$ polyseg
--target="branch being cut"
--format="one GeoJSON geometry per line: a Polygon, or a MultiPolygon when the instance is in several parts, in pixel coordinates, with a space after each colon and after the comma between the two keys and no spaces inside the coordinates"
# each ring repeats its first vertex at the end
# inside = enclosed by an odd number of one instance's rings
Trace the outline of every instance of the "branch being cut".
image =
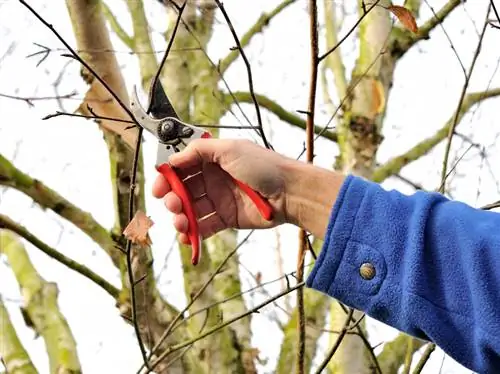
{"type": "MultiPolygon", "coordinates": [[[[298,116],[288,111],[276,102],[264,95],[256,94],[257,103],[274,114],[283,121],[293,126],[298,127],[304,130],[306,129],[306,121],[302,119],[298,116]]],[[[325,131],[323,126],[315,125],[314,128],[314,133],[321,136],[326,139],[336,142],[337,140],[337,133],[330,131],[325,131]]],[[[242,103],[253,103],[252,98],[249,92],[238,91],[233,93],[236,100],[242,103]]],[[[225,94],[224,99],[227,103],[228,106],[234,101],[230,94],[225,94]]]]}
{"type": "Polygon", "coordinates": [[[90,280],[95,283],[111,295],[115,299],[117,299],[119,295],[119,290],[106,280],[96,273],[87,267],[67,257],[53,248],[44,243],[23,226],[15,222],[8,217],[0,213],[0,229],[4,228],[14,232],[27,240],[47,255],[71,269],[79,273],[90,280]]]}
{"type": "Polygon", "coordinates": [[[58,301],[58,288],[54,283],[48,282],[39,275],[30,260],[18,236],[7,230],[0,230],[0,253],[5,254],[19,285],[24,302],[23,310],[25,316],[32,325],[31,327],[44,339],[49,359],[50,373],[82,373],[77,353],[75,340],[66,320],[59,310],[58,301]]]}
{"type": "Polygon", "coordinates": [[[268,143],[263,127],[260,110],[254,90],[254,86],[252,72],[250,63],[244,51],[238,36],[230,19],[221,1],[217,0],[214,0],[217,5],[221,11],[227,23],[239,51],[244,61],[247,73],[247,77],[248,81],[249,89],[256,112],[258,128],[260,135],[265,147],[269,149],[273,149],[272,145],[268,143]]]}
{"type": "Polygon", "coordinates": [[[13,326],[7,310],[4,305],[1,296],[0,299],[0,357],[6,369],[6,374],[39,374],[32,362],[27,352],[23,346],[13,326]]]}
{"type": "MultiPolygon", "coordinates": [[[[420,158],[430,152],[433,148],[447,137],[450,128],[453,124],[455,120],[455,115],[452,115],[448,121],[432,136],[423,140],[404,153],[391,159],[381,166],[375,169],[372,175],[371,180],[375,182],[380,183],[389,177],[398,173],[406,166],[412,162],[420,158]]],[[[474,105],[478,104],[484,100],[500,96],[500,87],[488,91],[482,92],[471,93],[466,96],[456,118],[458,124],[464,116],[474,105]]]]}
{"type": "MultiPolygon", "coordinates": [[[[251,41],[254,36],[259,33],[263,31],[264,27],[268,25],[272,19],[278,15],[289,6],[296,2],[298,0],[285,0],[275,7],[271,12],[267,13],[263,13],[256,22],[240,39],[240,43],[242,48],[246,47],[251,41]]],[[[222,76],[224,73],[235,60],[239,57],[241,53],[240,49],[233,49],[227,56],[220,61],[219,66],[219,70],[222,76]]]]}

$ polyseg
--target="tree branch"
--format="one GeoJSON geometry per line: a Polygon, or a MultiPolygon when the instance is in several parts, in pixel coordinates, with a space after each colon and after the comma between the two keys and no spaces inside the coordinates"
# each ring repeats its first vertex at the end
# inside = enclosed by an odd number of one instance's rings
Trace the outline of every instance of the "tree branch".
{"type": "MultiPolygon", "coordinates": [[[[266,96],[259,94],[255,94],[258,104],[260,105],[274,114],[283,121],[293,126],[298,127],[304,130],[306,129],[306,121],[294,114],[289,112],[277,103],[266,96]]],[[[330,131],[325,131],[323,126],[315,125],[314,128],[314,133],[334,142],[337,142],[337,133],[330,131]]],[[[253,103],[250,93],[241,91],[233,92],[233,94],[236,100],[242,103],[253,103]]],[[[230,94],[225,94],[224,98],[228,105],[234,101],[230,94]]]]}
{"type": "MultiPolygon", "coordinates": [[[[338,99],[341,100],[346,96],[347,88],[347,82],[345,72],[345,67],[342,58],[340,49],[339,47],[325,58],[323,67],[325,72],[329,70],[333,75],[338,99]]],[[[338,44],[338,28],[335,9],[335,2],[328,0],[324,0],[324,11],[325,15],[324,18],[326,37],[326,49],[329,49],[338,44]]]]}
{"type": "MultiPolygon", "coordinates": [[[[447,137],[450,127],[453,125],[455,116],[453,115],[434,135],[423,140],[404,153],[391,159],[381,166],[375,169],[372,175],[371,180],[375,182],[380,183],[389,177],[398,173],[406,166],[410,163],[420,158],[430,152],[433,148],[447,137]]],[[[484,100],[500,96],[500,87],[487,91],[467,94],[457,115],[457,123],[459,123],[464,116],[474,105],[478,104],[484,100]]]]}
{"type": "Polygon", "coordinates": [[[428,40],[430,37],[430,32],[437,26],[441,24],[452,11],[463,2],[460,0],[451,0],[443,6],[438,12],[427,21],[420,26],[417,34],[414,34],[408,30],[401,28],[395,28],[394,37],[389,46],[389,50],[393,51],[393,54],[399,57],[403,56],[409,49],[422,40],[428,40]]]}
{"type": "Polygon", "coordinates": [[[0,299],[0,358],[1,358],[6,370],[5,374],[38,374],[38,373],[29,356],[18,336],[12,323],[7,310],[4,305],[1,296],[0,299]]]}
{"type": "Polygon", "coordinates": [[[109,23],[111,28],[123,43],[130,49],[134,49],[134,41],[132,37],[124,30],[116,18],[107,4],[102,0],[101,5],[102,12],[104,16],[109,23]]]}
{"type": "Polygon", "coordinates": [[[439,192],[444,193],[446,179],[448,175],[447,168],[448,160],[454,133],[459,120],[459,115],[465,95],[469,86],[470,79],[480,53],[484,37],[488,23],[488,17],[490,12],[491,4],[489,4],[486,12],[484,24],[470,65],[465,77],[465,79],[452,123],[449,127],[443,160],[443,164],[441,174],[441,183],[439,188],[439,192]]]}
{"type": "MultiPolygon", "coordinates": [[[[305,372],[309,373],[318,347],[318,341],[323,333],[326,322],[326,316],[331,299],[319,292],[306,288],[304,291],[304,310],[306,322],[305,327],[306,331],[304,361],[304,368],[305,372]]],[[[290,314],[288,321],[283,328],[284,335],[275,372],[280,374],[297,372],[296,367],[297,346],[298,336],[297,332],[298,308],[294,308],[290,314]]],[[[314,237],[311,247],[312,252],[318,253],[324,242],[314,237]]],[[[288,274],[282,274],[283,279],[288,284],[288,274]]],[[[307,265],[310,271],[314,267],[314,262],[307,265]]]]}
{"type": "Polygon", "coordinates": [[[133,43],[135,50],[140,51],[138,58],[139,63],[142,86],[146,92],[149,88],[152,80],[158,68],[158,62],[154,53],[150,36],[149,25],[144,10],[143,1],[133,0],[127,0],[127,4],[132,21],[133,29],[133,43]]]}
{"type": "Polygon", "coordinates": [[[119,267],[122,254],[116,247],[116,243],[113,239],[109,232],[94,219],[91,214],[82,210],[48,187],[41,182],[20,171],[9,161],[0,154],[0,185],[10,187],[22,192],[31,198],[44,209],[49,209],[73,224],[87,235],[103,248],[110,257],[115,265],[119,267]]]}
{"type": "Polygon", "coordinates": [[[58,291],[56,284],[48,282],[39,275],[30,260],[23,245],[15,234],[6,230],[0,230],[0,240],[2,244],[0,251],[6,255],[8,261],[19,284],[24,301],[24,315],[32,325],[33,329],[43,337],[48,353],[51,373],[81,373],[81,367],[77,354],[76,343],[66,320],[59,310],[57,299],[58,291]]]}
{"type": "MultiPolygon", "coordinates": [[[[268,25],[271,20],[278,15],[285,9],[290,5],[291,5],[298,0],[285,0],[275,7],[271,12],[262,14],[257,21],[240,39],[240,43],[242,48],[246,47],[250,42],[255,35],[263,31],[264,27],[268,25]]],[[[222,75],[236,59],[240,56],[241,52],[239,49],[233,49],[226,57],[221,60],[219,66],[219,70],[222,75]]]]}
{"type": "Polygon", "coordinates": [[[23,237],[28,241],[47,255],[71,269],[77,272],[98,285],[115,299],[117,299],[119,295],[119,290],[106,280],[96,273],[87,267],[69,258],[43,242],[30,232],[23,226],[15,222],[8,217],[0,213],[0,229],[2,228],[10,230],[23,237]]]}
{"type": "Polygon", "coordinates": [[[410,351],[412,355],[422,347],[425,343],[424,341],[411,337],[401,332],[395,339],[385,345],[381,353],[377,357],[382,373],[397,373],[405,359],[406,354],[407,356],[410,339],[412,339],[411,349],[410,351]]]}

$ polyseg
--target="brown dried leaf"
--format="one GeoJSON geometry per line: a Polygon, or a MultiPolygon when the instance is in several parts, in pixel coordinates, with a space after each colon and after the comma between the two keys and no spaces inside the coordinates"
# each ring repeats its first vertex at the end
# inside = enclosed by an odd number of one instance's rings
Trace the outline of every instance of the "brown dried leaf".
{"type": "Polygon", "coordinates": [[[129,223],[125,229],[124,228],[123,234],[127,239],[131,240],[133,244],[147,245],[151,245],[152,243],[148,233],[149,228],[153,226],[154,222],[147,216],[142,211],[138,210],[135,214],[133,219],[129,223]]]}
{"type": "Polygon", "coordinates": [[[387,8],[387,9],[396,16],[401,23],[408,29],[413,32],[416,33],[418,32],[418,27],[415,19],[412,13],[406,8],[402,6],[392,5],[387,8]]]}

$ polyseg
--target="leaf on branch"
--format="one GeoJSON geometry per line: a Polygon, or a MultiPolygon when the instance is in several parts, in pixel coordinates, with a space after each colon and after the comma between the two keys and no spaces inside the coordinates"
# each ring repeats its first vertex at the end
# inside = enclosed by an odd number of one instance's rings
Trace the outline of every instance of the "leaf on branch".
{"type": "Polygon", "coordinates": [[[151,245],[152,243],[148,233],[149,228],[153,226],[154,222],[142,211],[138,210],[135,214],[133,219],[129,223],[125,229],[124,228],[123,234],[127,239],[132,241],[132,243],[142,245],[142,246],[151,245]]]}
{"type": "Polygon", "coordinates": [[[397,17],[400,22],[408,29],[413,32],[416,33],[418,32],[418,27],[415,19],[411,11],[404,7],[402,6],[392,5],[387,8],[393,15],[397,17]]]}

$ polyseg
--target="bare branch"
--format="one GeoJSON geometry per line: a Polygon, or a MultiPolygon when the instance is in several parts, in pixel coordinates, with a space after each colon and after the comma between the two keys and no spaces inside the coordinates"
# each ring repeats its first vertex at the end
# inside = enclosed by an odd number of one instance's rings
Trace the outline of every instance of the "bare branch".
{"type": "MultiPolygon", "coordinates": [[[[446,138],[449,132],[449,129],[455,121],[455,115],[453,115],[435,134],[423,140],[404,153],[391,159],[375,170],[372,175],[371,180],[375,182],[380,183],[389,177],[398,173],[407,165],[425,155],[433,149],[438,144],[446,138]]],[[[474,105],[478,104],[484,100],[500,96],[500,87],[488,91],[471,93],[466,95],[458,114],[457,122],[458,124],[463,117],[474,105]]]]}
{"type": "MultiPolygon", "coordinates": [[[[345,67],[342,58],[340,48],[337,48],[328,55],[324,61],[323,67],[324,69],[324,74],[328,70],[332,72],[334,77],[334,82],[339,100],[345,97],[347,90],[347,82],[345,72],[345,67]]],[[[338,44],[338,33],[337,16],[335,10],[335,2],[328,0],[324,0],[324,19],[326,36],[327,50],[338,44]]],[[[327,90],[325,90],[325,95],[328,95],[327,90]]]]}
{"type": "Polygon", "coordinates": [[[355,31],[358,26],[362,21],[370,12],[376,6],[377,6],[380,0],[377,0],[371,4],[371,6],[364,11],[362,15],[345,35],[333,46],[328,49],[325,53],[320,56],[319,57],[319,62],[320,62],[326,58],[330,54],[337,50],[344,41],[355,31]]]}
{"type": "Polygon", "coordinates": [[[8,217],[0,213],[0,229],[4,228],[12,231],[24,238],[47,255],[52,258],[71,269],[82,275],[99,286],[115,299],[117,299],[120,291],[110,283],[99,275],[87,267],[75,261],[59,252],[46,244],[30,232],[23,226],[15,222],[8,217]]]}
{"type": "Polygon", "coordinates": [[[18,336],[12,323],[7,310],[0,295],[0,357],[3,364],[5,366],[6,374],[12,373],[33,374],[38,374],[38,372],[33,364],[28,353],[23,346],[18,336]]]}
{"type": "MultiPolygon", "coordinates": [[[[318,32],[318,14],[316,0],[312,0],[308,1],[309,15],[310,53],[310,72],[308,105],[306,127],[306,161],[313,164],[314,152],[314,123],[317,83],[319,59],[318,32]]],[[[296,372],[299,374],[305,373],[305,349],[306,335],[304,303],[304,289],[297,289],[297,307],[298,317],[297,322],[298,338],[297,361],[296,372]]],[[[308,250],[308,241],[307,232],[301,228],[299,232],[299,246],[297,262],[297,281],[302,283],[304,276],[304,266],[305,256],[308,250]]]]}
{"type": "MultiPolygon", "coordinates": [[[[293,126],[298,127],[304,130],[306,129],[306,121],[294,114],[288,111],[277,103],[266,96],[259,94],[255,94],[258,104],[260,105],[274,114],[283,121],[293,126]]],[[[314,133],[329,140],[336,142],[337,140],[337,134],[331,131],[325,130],[323,126],[315,125],[314,128],[314,133]]],[[[241,103],[250,103],[253,101],[250,93],[241,91],[233,92],[234,97],[241,103]]],[[[231,102],[229,95],[225,95],[225,100],[231,102]]]]}
{"type": "Polygon", "coordinates": [[[418,361],[416,366],[413,372],[413,374],[417,374],[421,373],[422,370],[429,359],[434,350],[435,350],[436,346],[434,343],[428,343],[428,344],[420,360],[418,361]]]}
{"type": "MultiPolygon", "coordinates": [[[[294,291],[304,286],[304,282],[295,285],[279,293],[272,298],[268,299],[254,307],[245,312],[238,315],[220,324],[213,327],[201,334],[187,341],[170,347],[158,357],[158,359],[151,365],[154,370],[157,364],[161,362],[167,355],[186,347],[212,334],[237,321],[249,315],[257,312],[264,307],[285,295],[294,291]]],[[[146,374],[148,374],[152,371],[146,371],[146,374]]]]}
{"type": "Polygon", "coordinates": [[[344,325],[340,333],[339,333],[335,342],[330,349],[316,371],[316,373],[320,374],[324,370],[335,353],[340,345],[344,337],[348,331],[351,318],[353,317],[354,309],[350,309],[345,321],[344,325]]]}
{"type": "Polygon", "coordinates": [[[437,26],[441,25],[448,15],[457,7],[464,2],[460,0],[451,0],[447,3],[427,21],[420,26],[417,34],[416,35],[406,30],[400,30],[401,34],[396,37],[391,41],[390,50],[395,52],[395,55],[401,57],[412,47],[419,42],[423,40],[429,40],[431,31],[437,26]]]}
{"type": "Polygon", "coordinates": [[[18,0],[21,4],[27,8],[39,21],[51,31],[66,48],[70,51],[71,55],[67,55],[73,58],[83,65],[102,85],[109,94],[116,100],[119,105],[127,114],[130,118],[132,120],[135,122],[136,120],[132,113],[127,106],[120,98],[98,74],[94,70],[88,63],[83,60],[65,40],[55,29],[51,24],[50,24],[40,15],[24,0],[18,0]]]}
{"type": "MultiPolygon", "coordinates": [[[[142,86],[145,91],[150,87],[151,81],[158,68],[158,63],[155,55],[151,53],[153,51],[149,25],[145,14],[143,1],[131,0],[127,0],[127,6],[130,13],[133,29],[133,37],[132,41],[134,48],[141,52],[136,56],[138,56],[142,86]]],[[[169,54],[171,51],[171,45],[170,47],[169,54]]],[[[162,53],[166,54],[166,50],[162,53]]]]}
{"type": "Polygon", "coordinates": [[[100,2],[101,5],[102,13],[109,23],[111,28],[119,38],[125,45],[131,49],[135,48],[133,38],[129,35],[127,33],[122,27],[115,16],[112,12],[108,5],[103,1],[100,2]]]}
{"type": "Polygon", "coordinates": [[[247,58],[240,41],[229,17],[222,3],[218,0],[214,0],[224,16],[233,36],[235,42],[237,46],[244,61],[246,67],[248,79],[250,93],[255,107],[257,118],[259,132],[264,144],[266,148],[272,149],[272,145],[268,143],[263,127],[261,115],[259,106],[254,92],[253,81],[252,73],[250,64],[247,58]]]}
{"type": "Polygon", "coordinates": [[[34,106],[34,101],[58,100],[72,98],[76,95],[76,91],[73,91],[72,93],[55,96],[47,96],[29,97],[25,97],[0,93],[0,97],[2,97],[10,99],[22,101],[26,102],[30,107],[34,106]]]}
{"type": "MultiPolygon", "coordinates": [[[[264,27],[268,25],[272,19],[278,15],[290,5],[291,5],[298,0],[285,0],[275,7],[271,12],[262,14],[254,25],[242,36],[240,40],[241,46],[243,48],[247,46],[255,35],[263,31],[264,27]]],[[[237,58],[241,53],[240,49],[233,49],[227,56],[220,61],[219,66],[219,70],[222,75],[237,58]]]]}
{"type": "Polygon", "coordinates": [[[383,350],[377,357],[382,371],[382,373],[397,373],[401,365],[401,363],[405,361],[405,357],[409,350],[412,355],[422,347],[425,343],[424,341],[414,338],[402,333],[401,333],[393,340],[385,344],[383,350]],[[409,347],[410,341],[411,339],[411,347],[409,347]]]}
{"type": "Polygon", "coordinates": [[[438,190],[442,193],[444,192],[445,184],[447,177],[447,166],[454,132],[459,120],[460,113],[463,102],[470,80],[472,74],[481,50],[482,45],[485,33],[487,28],[488,22],[487,22],[491,6],[489,3],[486,13],[484,24],[468,71],[466,75],[465,80],[460,96],[452,123],[448,130],[447,141],[444,155],[443,160],[443,164],[441,174],[441,184],[438,190]]]}
{"type": "Polygon", "coordinates": [[[82,210],[48,187],[41,182],[32,178],[18,169],[9,161],[0,154],[0,185],[2,185],[13,188],[25,194],[30,197],[43,208],[50,209],[76,226],[102,247],[111,258],[117,268],[121,262],[121,252],[115,248],[116,243],[108,231],[95,220],[92,215],[82,210]]]}
{"type": "Polygon", "coordinates": [[[43,337],[48,353],[51,373],[81,373],[81,368],[77,354],[76,342],[66,320],[58,308],[58,289],[56,284],[47,281],[40,276],[34,267],[17,235],[7,230],[0,230],[0,240],[2,244],[0,252],[5,254],[19,285],[24,301],[23,311],[35,331],[43,337]]]}
{"type": "Polygon", "coordinates": [[[495,209],[500,207],[500,200],[493,203],[488,204],[480,208],[483,210],[490,210],[495,209]]]}

